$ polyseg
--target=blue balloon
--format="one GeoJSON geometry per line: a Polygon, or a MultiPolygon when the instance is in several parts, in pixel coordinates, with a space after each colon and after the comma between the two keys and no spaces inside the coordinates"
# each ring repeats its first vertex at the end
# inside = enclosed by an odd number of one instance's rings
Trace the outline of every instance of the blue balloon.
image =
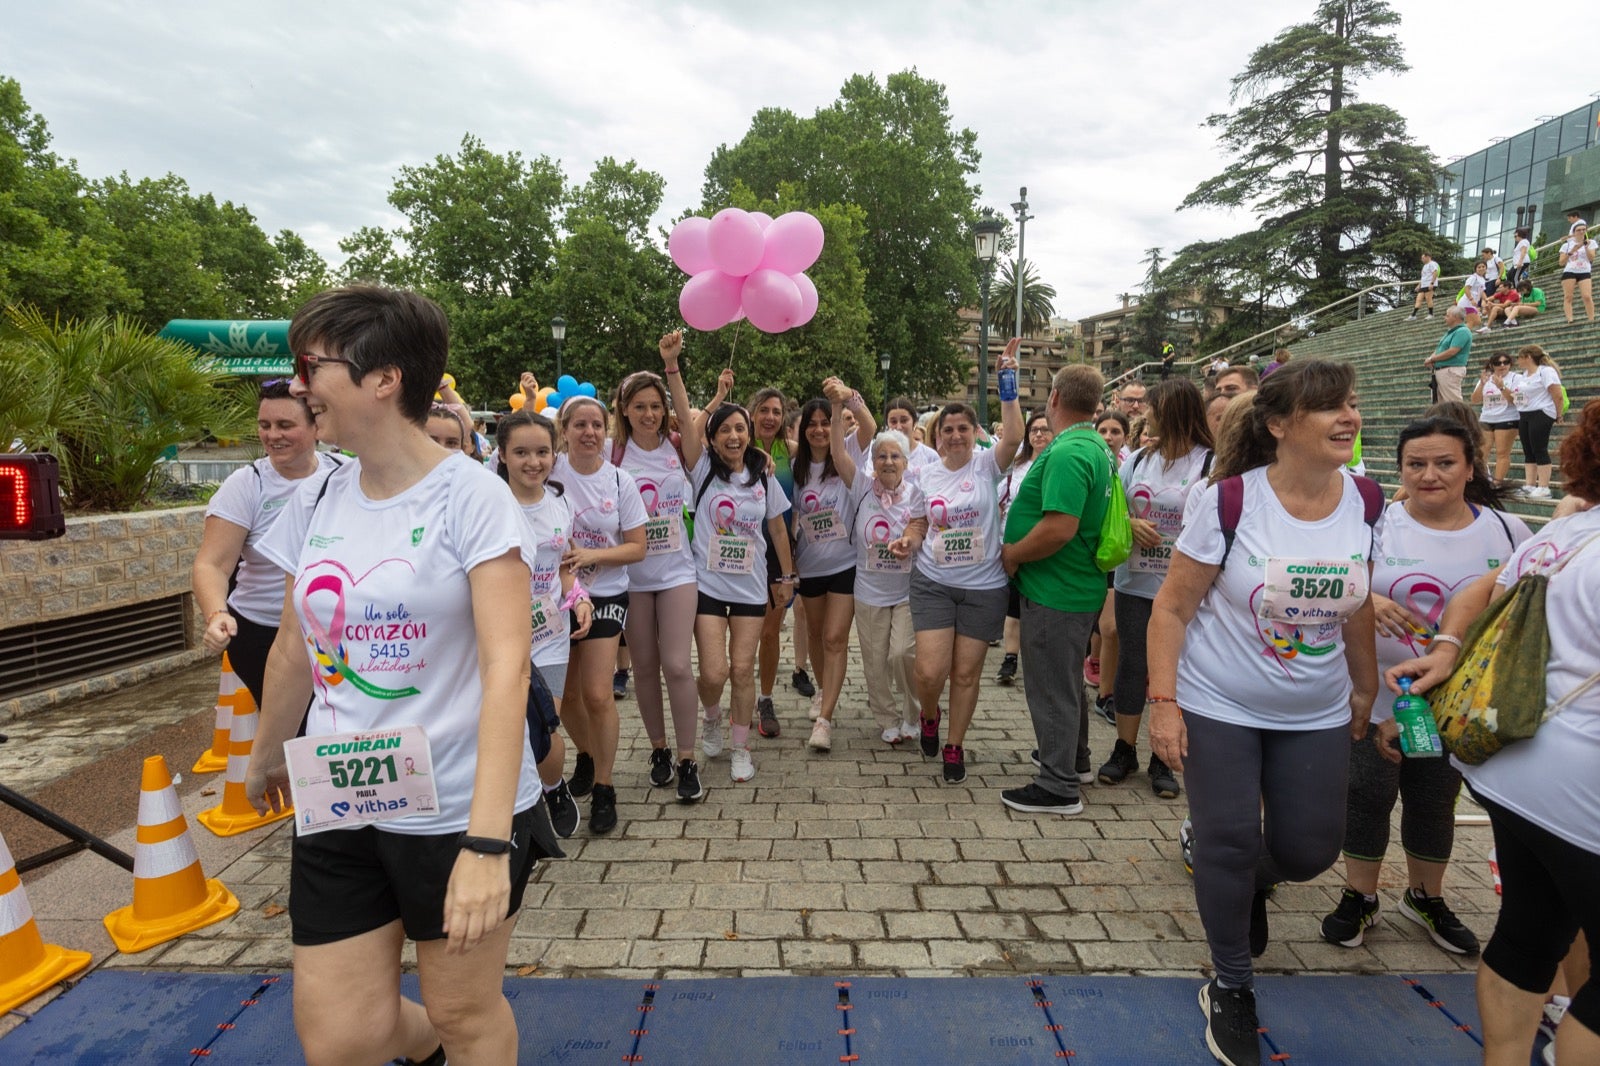
{"type": "Polygon", "coordinates": [[[591,382],[583,382],[577,386],[577,394],[587,397],[597,397],[597,392],[595,385],[591,382]]]}
{"type": "Polygon", "coordinates": [[[572,375],[564,374],[559,377],[557,384],[557,389],[564,396],[570,397],[577,392],[578,383],[572,375]]]}
{"type": "Polygon", "coordinates": [[[554,392],[547,396],[546,402],[548,410],[559,411],[560,408],[566,397],[560,392],[554,392]]]}

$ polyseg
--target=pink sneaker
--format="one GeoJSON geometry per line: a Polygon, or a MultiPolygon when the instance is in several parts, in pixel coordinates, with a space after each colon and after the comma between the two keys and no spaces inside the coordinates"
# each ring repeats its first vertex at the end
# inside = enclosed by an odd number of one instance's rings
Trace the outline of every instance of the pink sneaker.
{"type": "Polygon", "coordinates": [[[1091,686],[1098,688],[1101,681],[1101,667],[1100,660],[1095,657],[1089,657],[1084,660],[1083,674],[1085,682],[1091,686]]]}

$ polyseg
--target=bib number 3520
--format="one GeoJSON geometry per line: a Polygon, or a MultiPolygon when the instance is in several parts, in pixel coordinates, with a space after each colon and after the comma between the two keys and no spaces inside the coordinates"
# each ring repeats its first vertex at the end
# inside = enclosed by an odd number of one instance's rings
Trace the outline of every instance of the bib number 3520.
{"type": "Polygon", "coordinates": [[[412,725],[389,730],[296,738],[284,746],[299,835],[305,835],[330,829],[376,823],[421,814],[437,813],[438,808],[429,741],[422,727],[412,725]]]}
{"type": "Polygon", "coordinates": [[[1262,618],[1299,625],[1333,624],[1345,622],[1358,611],[1367,598],[1367,567],[1363,561],[1273,558],[1268,560],[1266,578],[1259,612],[1262,618]]]}

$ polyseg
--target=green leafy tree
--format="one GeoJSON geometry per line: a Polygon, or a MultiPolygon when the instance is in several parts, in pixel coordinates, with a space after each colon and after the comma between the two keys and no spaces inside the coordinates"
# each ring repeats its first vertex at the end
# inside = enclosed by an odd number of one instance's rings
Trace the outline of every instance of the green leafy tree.
{"type": "MultiPolygon", "coordinates": [[[[1409,218],[1407,205],[1421,202],[1431,190],[1438,170],[1428,150],[1411,142],[1404,118],[1387,105],[1361,100],[1357,87],[1372,78],[1408,70],[1395,31],[1400,19],[1383,0],[1322,0],[1309,21],[1289,27],[1252,54],[1244,70],[1232,79],[1233,112],[1212,114],[1206,123],[1234,159],[1222,173],[1206,180],[1186,197],[1180,208],[1211,207],[1249,210],[1259,222],[1248,231],[1223,240],[1196,243],[1182,249],[1172,269],[1187,286],[1220,286],[1265,309],[1290,305],[1314,308],[1368,285],[1413,276],[1420,230],[1409,218]]],[[[1435,237],[1435,254],[1446,251],[1446,240],[1435,237]]]]}
{"type": "MultiPolygon", "coordinates": [[[[970,234],[977,190],[969,180],[980,162],[973,131],[953,128],[944,87],[910,69],[882,80],[859,74],[845,81],[837,101],[806,119],[776,108],[758,111],[740,143],[718,147],[707,167],[702,199],[707,213],[734,203],[734,190],[741,185],[779,210],[834,204],[859,207],[864,225],[856,256],[863,274],[863,297],[870,317],[867,343],[857,356],[865,363],[882,350],[892,353],[894,389],[922,395],[942,395],[957,386],[969,362],[956,345],[964,327],[958,311],[977,300],[977,273],[970,234]]],[[[840,297],[816,278],[823,311],[840,297]]]]}
{"type": "Polygon", "coordinates": [[[339,241],[339,249],[346,257],[336,272],[337,279],[345,283],[362,282],[400,287],[415,285],[415,273],[411,262],[402,255],[397,247],[397,237],[381,227],[365,226],[339,241]]]}
{"type": "Polygon", "coordinates": [[[1051,318],[1055,313],[1054,300],[1057,294],[1054,287],[1043,282],[1034,271],[1034,263],[1024,260],[1022,265],[1023,327],[1019,335],[1015,327],[1016,309],[1016,294],[1015,265],[1009,260],[1000,264],[997,276],[991,287],[990,308],[991,330],[1000,336],[1039,336],[1048,326],[1051,318]]]}
{"type": "Polygon", "coordinates": [[[292,317],[295,310],[311,296],[333,284],[328,263],[297,234],[285,228],[272,241],[278,256],[282,274],[281,287],[277,317],[292,317]]]}

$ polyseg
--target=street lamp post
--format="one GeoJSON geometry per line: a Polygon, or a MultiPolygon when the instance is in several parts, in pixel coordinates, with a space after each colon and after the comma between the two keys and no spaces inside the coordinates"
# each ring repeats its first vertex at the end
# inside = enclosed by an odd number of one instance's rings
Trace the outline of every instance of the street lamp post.
{"type": "Polygon", "coordinates": [[[550,320],[550,329],[555,348],[556,378],[559,379],[564,374],[562,359],[562,345],[566,335],[566,320],[559,315],[550,320]]]}
{"type": "Polygon", "coordinates": [[[889,352],[885,351],[880,354],[879,364],[883,374],[885,391],[884,392],[884,405],[886,411],[890,398],[890,393],[889,372],[891,364],[891,356],[889,352]]]}
{"type": "Polygon", "coordinates": [[[985,424],[989,418],[987,405],[988,389],[988,346],[990,286],[999,237],[1004,225],[986,208],[973,229],[975,253],[980,265],[981,320],[978,359],[977,406],[980,424],[985,424]]]}
{"type": "Polygon", "coordinates": [[[1023,305],[1024,285],[1023,281],[1025,234],[1026,222],[1035,217],[1028,214],[1027,187],[1021,187],[1019,201],[1010,205],[1017,215],[1018,225],[1018,240],[1017,263],[1013,278],[1015,294],[1015,336],[1023,336],[1023,305]]]}

